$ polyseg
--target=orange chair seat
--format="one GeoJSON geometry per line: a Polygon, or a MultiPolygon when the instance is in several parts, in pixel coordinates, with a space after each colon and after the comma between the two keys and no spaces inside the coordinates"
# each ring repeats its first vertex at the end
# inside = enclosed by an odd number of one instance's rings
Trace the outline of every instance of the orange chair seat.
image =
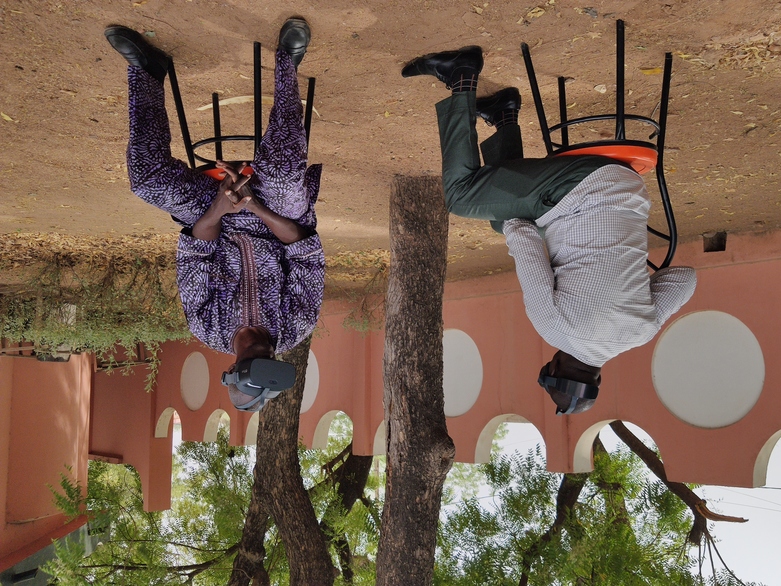
{"type": "Polygon", "coordinates": [[[576,147],[566,150],[554,153],[554,156],[593,155],[608,157],[629,164],[638,174],[642,175],[652,170],[656,167],[658,156],[657,151],[653,148],[635,145],[609,144],[604,145],[591,145],[580,148],[576,147]]]}
{"type": "MultiPolygon", "coordinates": [[[[227,173],[223,170],[218,168],[214,168],[210,169],[205,169],[202,173],[209,176],[218,181],[222,181],[225,177],[227,173]]],[[[249,176],[255,173],[251,166],[248,166],[243,169],[242,175],[249,176]]]]}

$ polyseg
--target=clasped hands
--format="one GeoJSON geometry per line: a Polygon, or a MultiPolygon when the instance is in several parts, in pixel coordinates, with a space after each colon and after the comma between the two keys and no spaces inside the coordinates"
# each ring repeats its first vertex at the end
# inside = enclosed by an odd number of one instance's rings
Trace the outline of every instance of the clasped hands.
{"type": "Polygon", "coordinates": [[[195,238],[207,241],[215,240],[219,237],[221,230],[221,218],[227,214],[234,214],[244,209],[249,210],[261,220],[282,243],[289,244],[299,241],[314,233],[313,229],[305,227],[288,218],[282,216],[271,210],[256,197],[248,185],[252,175],[242,175],[248,163],[243,163],[236,169],[230,164],[223,161],[217,161],[216,167],[226,172],[226,176],[220,183],[216,197],[209,208],[195,224],[192,229],[192,234],[195,238]]]}
{"type": "Polygon", "coordinates": [[[216,161],[216,167],[226,172],[226,176],[220,183],[217,195],[212,205],[219,216],[236,213],[254,203],[259,203],[249,186],[252,176],[241,174],[248,165],[247,163],[241,163],[238,169],[234,168],[231,164],[223,161],[216,161]]]}

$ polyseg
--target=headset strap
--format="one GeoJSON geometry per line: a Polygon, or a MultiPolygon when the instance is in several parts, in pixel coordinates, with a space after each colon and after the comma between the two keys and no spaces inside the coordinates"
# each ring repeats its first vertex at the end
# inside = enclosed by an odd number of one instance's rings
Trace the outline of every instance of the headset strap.
{"type": "Polygon", "coordinates": [[[260,394],[258,395],[250,401],[242,405],[236,406],[237,409],[242,410],[248,410],[249,407],[251,407],[264,400],[265,390],[266,389],[262,389],[260,394]]]}
{"type": "Polygon", "coordinates": [[[542,385],[553,388],[574,398],[579,399],[596,399],[599,391],[598,386],[588,384],[563,378],[555,378],[548,375],[541,375],[540,380],[542,385]]]}

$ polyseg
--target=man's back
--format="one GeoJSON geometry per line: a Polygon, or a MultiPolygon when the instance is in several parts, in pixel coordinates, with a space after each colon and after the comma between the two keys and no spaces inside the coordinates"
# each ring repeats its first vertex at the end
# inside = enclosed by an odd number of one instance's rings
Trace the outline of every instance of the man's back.
{"type": "MultiPolygon", "coordinates": [[[[515,258],[528,316],[540,335],[550,344],[593,366],[599,366],[621,352],[648,342],[672,312],[665,311],[660,314],[647,268],[647,222],[650,203],[643,181],[634,171],[619,165],[609,165],[593,172],[550,211],[538,219],[537,225],[545,229],[544,245],[531,222],[508,221],[504,226],[510,252],[515,258]]],[[[692,269],[671,269],[681,285],[664,291],[666,296],[673,296],[676,310],[692,295],[695,279],[692,269]]],[[[659,278],[664,279],[668,271],[659,272],[659,278]]]]}

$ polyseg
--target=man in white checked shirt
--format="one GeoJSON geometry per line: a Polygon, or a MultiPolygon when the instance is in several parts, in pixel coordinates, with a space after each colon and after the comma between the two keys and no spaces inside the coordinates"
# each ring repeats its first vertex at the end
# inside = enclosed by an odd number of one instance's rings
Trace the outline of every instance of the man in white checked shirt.
{"type": "Polygon", "coordinates": [[[516,88],[508,88],[486,98],[476,99],[477,78],[484,64],[480,47],[466,47],[459,50],[424,55],[409,62],[402,71],[402,76],[434,75],[454,91],[451,97],[436,104],[441,142],[445,199],[450,212],[461,216],[490,220],[495,229],[506,236],[510,254],[515,260],[528,317],[541,337],[558,351],[542,369],[538,381],[557,405],[556,413],[571,414],[589,410],[597,398],[603,364],[623,351],[645,344],[653,338],[667,319],[692,297],[697,281],[693,268],[672,266],[649,277],[647,266],[647,222],[650,203],[642,178],[627,165],[600,156],[573,156],[538,159],[523,158],[518,114],[521,96],[516,88]],[[480,165],[475,124],[477,114],[497,129],[495,134],[481,144],[485,166],[480,165]]]}

